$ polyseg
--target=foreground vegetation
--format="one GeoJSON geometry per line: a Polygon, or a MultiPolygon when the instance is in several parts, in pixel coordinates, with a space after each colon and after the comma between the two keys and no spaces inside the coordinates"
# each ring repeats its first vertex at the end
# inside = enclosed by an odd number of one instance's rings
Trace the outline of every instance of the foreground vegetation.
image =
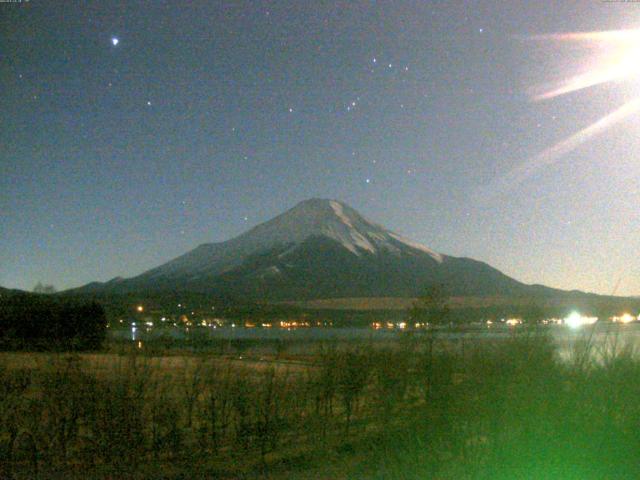
{"type": "Polygon", "coordinates": [[[275,358],[258,361],[209,355],[145,356],[133,350],[122,354],[1,354],[0,359],[0,478],[239,478],[546,479],[605,479],[640,478],[640,402],[640,362],[629,347],[596,352],[588,342],[578,344],[570,359],[560,359],[553,343],[545,334],[526,332],[498,341],[453,343],[426,335],[408,335],[394,345],[352,344],[338,348],[324,345],[302,362],[275,358]]]}
{"type": "Polygon", "coordinates": [[[96,302],[48,295],[19,292],[9,295],[0,293],[0,350],[94,350],[100,348],[105,338],[107,321],[104,308],[96,302]]]}

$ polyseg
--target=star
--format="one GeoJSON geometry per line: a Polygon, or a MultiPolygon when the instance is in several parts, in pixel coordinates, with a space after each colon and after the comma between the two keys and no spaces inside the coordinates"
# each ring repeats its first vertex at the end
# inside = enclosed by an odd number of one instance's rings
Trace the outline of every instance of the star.
{"type": "Polygon", "coordinates": [[[117,46],[119,43],[119,39],[116,37],[112,37],[111,40],[111,42],[113,46],[117,46]]]}
{"type": "Polygon", "coordinates": [[[364,181],[368,184],[372,183],[371,182],[371,179],[369,178],[368,178],[364,181]]]}
{"type": "Polygon", "coordinates": [[[293,108],[290,108],[288,109],[289,113],[293,113],[293,108]]]}
{"type": "Polygon", "coordinates": [[[147,106],[151,106],[151,101],[148,101],[146,102],[147,106]]]}

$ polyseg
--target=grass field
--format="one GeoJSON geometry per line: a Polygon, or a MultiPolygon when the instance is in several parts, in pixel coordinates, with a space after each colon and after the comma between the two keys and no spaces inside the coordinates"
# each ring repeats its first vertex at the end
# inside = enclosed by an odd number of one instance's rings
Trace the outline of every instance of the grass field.
{"type": "Polygon", "coordinates": [[[640,478],[640,463],[636,454],[640,445],[640,362],[631,348],[621,348],[593,361],[588,342],[581,342],[569,358],[559,359],[555,344],[543,333],[523,332],[505,339],[456,345],[429,335],[400,337],[394,344],[348,344],[338,348],[324,344],[300,358],[170,354],[144,354],[133,349],[122,353],[68,354],[1,353],[0,357],[0,478],[176,478],[479,479],[599,479],[640,478]]]}

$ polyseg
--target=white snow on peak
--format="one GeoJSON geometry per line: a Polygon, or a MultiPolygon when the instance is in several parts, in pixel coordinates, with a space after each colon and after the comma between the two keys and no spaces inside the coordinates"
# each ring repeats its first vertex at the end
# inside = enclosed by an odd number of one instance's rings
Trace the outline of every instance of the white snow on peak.
{"type": "Polygon", "coordinates": [[[434,251],[423,245],[391,232],[389,232],[389,235],[398,241],[407,245],[414,249],[422,251],[428,254],[438,262],[442,263],[443,259],[442,255],[434,251]]]}
{"type": "Polygon", "coordinates": [[[150,275],[175,275],[185,271],[193,275],[202,273],[223,272],[240,264],[248,255],[283,246],[289,246],[286,252],[280,252],[282,258],[307,239],[314,236],[330,238],[338,242],[355,255],[374,254],[383,251],[395,254],[402,254],[403,246],[426,253],[439,263],[443,261],[443,256],[428,248],[389,231],[381,226],[369,221],[352,208],[335,200],[311,199],[300,203],[286,212],[264,223],[260,224],[239,236],[222,243],[212,244],[205,244],[149,272],[150,275]]]}
{"type": "Polygon", "coordinates": [[[359,254],[358,248],[375,254],[378,248],[393,252],[400,252],[398,246],[391,241],[392,239],[405,245],[413,249],[427,253],[435,260],[440,263],[444,260],[441,255],[425,246],[405,238],[368,221],[350,207],[346,207],[339,202],[332,200],[328,203],[342,224],[337,228],[332,228],[329,236],[341,242],[344,246],[355,254],[359,254]],[[348,230],[345,232],[343,228],[338,228],[346,226],[348,230]],[[348,237],[345,237],[345,233],[348,233],[348,237]]]}
{"type": "Polygon", "coordinates": [[[350,233],[351,238],[356,246],[369,251],[374,254],[376,251],[375,247],[371,244],[367,238],[358,232],[353,229],[350,233]]]}
{"type": "Polygon", "coordinates": [[[356,255],[360,255],[358,248],[361,248],[375,254],[375,247],[363,236],[352,227],[347,227],[343,222],[326,225],[321,230],[322,234],[337,241],[350,251],[356,255]]]}
{"type": "Polygon", "coordinates": [[[352,228],[353,228],[353,226],[349,218],[345,215],[344,210],[341,204],[331,199],[330,204],[337,216],[348,226],[352,228]]]}

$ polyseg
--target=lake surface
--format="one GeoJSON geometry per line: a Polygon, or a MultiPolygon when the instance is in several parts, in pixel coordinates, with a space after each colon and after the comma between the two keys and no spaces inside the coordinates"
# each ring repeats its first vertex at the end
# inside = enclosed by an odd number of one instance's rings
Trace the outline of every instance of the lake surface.
{"type": "MultiPolygon", "coordinates": [[[[420,336],[426,333],[422,330],[412,332],[396,329],[376,329],[361,327],[331,327],[319,328],[315,327],[291,329],[277,328],[267,328],[221,327],[217,328],[199,327],[187,332],[181,329],[152,329],[146,331],[142,328],[132,332],[128,330],[115,330],[110,332],[110,337],[121,340],[128,339],[133,341],[157,339],[164,336],[176,340],[195,340],[204,341],[211,340],[265,342],[282,341],[289,344],[329,341],[364,341],[381,342],[397,340],[410,334],[420,336]]],[[[561,357],[567,358],[584,344],[590,344],[593,355],[602,356],[625,348],[640,351],[640,322],[627,324],[598,323],[592,326],[585,326],[574,329],[563,325],[546,326],[539,330],[549,333],[558,346],[561,357]]],[[[458,342],[478,340],[505,339],[517,334],[526,334],[526,330],[519,327],[494,326],[490,328],[480,328],[462,331],[437,331],[438,338],[458,342]]]]}

